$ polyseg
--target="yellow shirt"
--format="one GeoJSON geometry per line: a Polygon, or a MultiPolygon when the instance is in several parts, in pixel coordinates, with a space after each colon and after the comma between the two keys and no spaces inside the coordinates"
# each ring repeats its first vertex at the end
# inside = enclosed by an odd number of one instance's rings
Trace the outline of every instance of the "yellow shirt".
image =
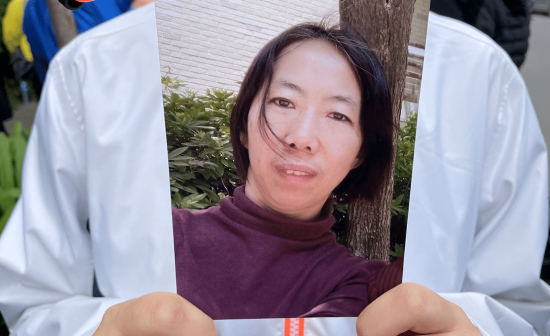
{"type": "Polygon", "coordinates": [[[2,21],[3,29],[3,36],[4,42],[9,52],[13,54],[16,48],[20,47],[23,54],[29,62],[33,62],[33,58],[30,46],[24,33],[23,32],[22,28],[24,9],[25,4],[24,0],[11,0],[6,9],[5,15],[2,21]]]}

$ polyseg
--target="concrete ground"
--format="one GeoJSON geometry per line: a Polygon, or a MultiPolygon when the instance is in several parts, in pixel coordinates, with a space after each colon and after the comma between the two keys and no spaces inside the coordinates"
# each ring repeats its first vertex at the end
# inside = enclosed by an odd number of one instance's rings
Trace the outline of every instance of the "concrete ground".
{"type": "Polygon", "coordinates": [[[13,112],[13,117],[4,123],[5,128],[10,132],[14,124],[19,120],[22,124],[24,129],[30,129],[32,126],[37,105],[37,101],[32,101],[27,105],[20,105],[15,108],[13,112]]]}

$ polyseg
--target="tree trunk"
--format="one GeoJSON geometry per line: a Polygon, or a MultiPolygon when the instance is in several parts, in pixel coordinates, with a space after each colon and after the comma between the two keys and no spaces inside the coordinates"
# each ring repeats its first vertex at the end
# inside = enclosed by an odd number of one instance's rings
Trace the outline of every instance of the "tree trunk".
{"type": "Polygon", "coordinates": [[[77,36],[77,31],[75,21],[72,12],[68,9],[63,6],[58,0],[46,0],[50,17],[57,43],[57,44],[60,49],[68,43],[75,37],[77,36]]]}
{"type": "MultiPolygon", "coordinates": [[[[408,48],[415,0],[339,0],[340,21],[351,24],[367,41],[379,59],[386,72],[391,93],[393,118],[396,129],[393,139],[394,153],[398,137],[397,133],[405,84],[408,48]]],[[[370,259],[389,261],[391,213],[391,204],[393,192],[393,172],[395,161],[395,156],[391,164],[392,175],[384,184],[382,196],[370,202],[360,198],[351,201],[349,205],[348,246],[351,253],[370,259]]]]}

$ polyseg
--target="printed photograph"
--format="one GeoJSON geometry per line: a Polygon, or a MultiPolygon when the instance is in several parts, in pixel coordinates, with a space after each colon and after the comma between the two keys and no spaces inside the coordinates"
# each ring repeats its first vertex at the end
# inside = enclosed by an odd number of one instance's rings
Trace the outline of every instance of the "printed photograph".
{"type": "MultiPolygon", "coordinates": [[[[396,7],[388,22],[384,22],[380,5],[345,1],[284,1],[208,1],[204,2],[155,0],[169,160],[178,293],[220,324],[229,319],[256,319],[292,317],[358,316],[368,303],[401,282],[407,218],[413,163],[416,125],[430,1],[418,1],[396,7]],[[390,44],[383,38],[401,41],[390,44]],[[390,97],[401,97],[397,104],[390,97]]],[[[266,325],[277,323],[288,329],[289,324],[270,319],[266,325]]]]}
{"type": "Polygon", "coordinates": [[[444,0],[203,0],[0,0],[0,70],[0,336],[274,336],[481,335],[485,336],[550,335],[550,249],[548,237],[548,117],[544,112],[548,103],[550,24],[545,0],[508,1],[444,0]]]}

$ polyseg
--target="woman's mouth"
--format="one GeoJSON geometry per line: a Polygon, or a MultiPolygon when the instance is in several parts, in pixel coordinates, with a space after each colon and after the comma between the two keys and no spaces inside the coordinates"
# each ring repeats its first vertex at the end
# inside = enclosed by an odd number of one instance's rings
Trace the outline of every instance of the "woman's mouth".
{"type": "Polygon", "coordinates": [[[275,166],[276,170],[282,178],[291,182],[307,182],[313,179],[319,173],[315,169],[309,166],[289,163],[285,163],[283,164],[279,164],[275,166]]]}
{"type": "Polygon", "coordinates": [[[308,176],[311,175],[305,172],[290,170],[286,170],[285,173],[287,174],[291,174],[299,176],[308,176]]]}

